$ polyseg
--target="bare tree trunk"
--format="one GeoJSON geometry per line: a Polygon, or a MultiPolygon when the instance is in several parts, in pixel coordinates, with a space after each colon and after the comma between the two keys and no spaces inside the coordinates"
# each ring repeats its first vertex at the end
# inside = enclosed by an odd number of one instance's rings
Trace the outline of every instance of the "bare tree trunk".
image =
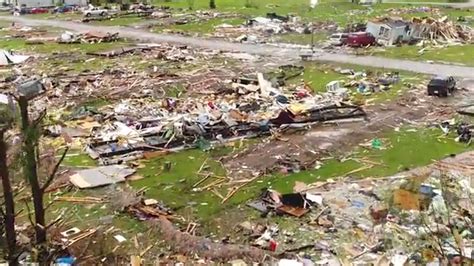
{"type": "Polygon", "coordinates": [[[7,146],[4,139],[4,130],[0,129],[0,176],[2,180],[3,194],[4,195],[5,209],[4,221],[7,241],[7,247],[8,251],[7,255],[7,259],[10,265],[17,265],[16,257],[16,242],[15,221],[14,198],[10,181],[7,163],[7,146]]]}
{"type": "Polygon", "coordinates": [[[43,191],[41,188],[38,178],[36,156],[36,149],[38,137],[38,133],[37,126],[30,124],[28,112],[28,100],[23,95],[19,99],[19,103],[22,122],[22,129],[24,145],[23,149],[25,160],[23,167],[24,172],[30,184],[32,193],[35,216],[35,222],[36,244],[40,245],[46,243],[45,218],[45,214],[43,200],[43,191]]]}

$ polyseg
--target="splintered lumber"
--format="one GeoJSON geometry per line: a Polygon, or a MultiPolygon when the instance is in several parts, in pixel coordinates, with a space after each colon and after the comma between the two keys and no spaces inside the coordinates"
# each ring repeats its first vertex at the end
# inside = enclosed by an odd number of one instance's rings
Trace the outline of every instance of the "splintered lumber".
{"type": "Polygon", "coordinates": [[[169,216],[169,214],[165,212],[152,207],[146,206],[136,206],[134,208],[143,213],[148,214],[148,215],[157,217],[164,216],[169,216]]]}
{"type": "Polygon", "coordinates": [[[225,179],[218,179],[205,186],[199,189],[202,190],[206,190],[213,187],[225,182],[227,180],[225,179]]]}
{"type": "Polygon", "coordinates": [[[210,176],[211,178],[211,174],[206,174],[205,177],[200,180],[193,185],[193,189],[194,188],[206,181],[210,176]]]}
{"type": "Polygon", "coordinates": [[[69,240],[69,242],[67,246],[68,247],[72,245],[81,240],[91,236],[92,235],[98,230],[96,229],[89,229],[89,230],[69,240]]]}
{"type": "Polygon", "coordinates": [[[213,193],[222,200],[225,198],[223,197],[215,188],[210,191],[213,193]]]}
{"type": "Polygon", "coordinates": [[[355,169],[344,174],[343,176],[347,176],[355,173],[369,169],[373,167],[375,165],[367,165],[369,166],[365,166],[355,169]]]}
{"type": "Polygon", "coordinates": [[[230,199],[236,193],[243,187],[250,183],[259,177],[260,176],[256,176],[252,178],[247,180],[248,181],[244,183],[239,186],[231,188],[231,189],[227,195],[221,202],[222,203],[224,203],[230,199]]]}
{"type": "Polygon", "coordinates": [[[153,244],[150,245],[146,248],[140,253],[140,257],[142,257],[155,245],[153,244]]]}
{"type": "Polygon", "coordinates": [[[58,201],[62,201],[80,203],[102,203],[106,202],[104,199],[95,197],[78,197],[60,196],[62,197],[57,197],[53,200],[58,201]]]}

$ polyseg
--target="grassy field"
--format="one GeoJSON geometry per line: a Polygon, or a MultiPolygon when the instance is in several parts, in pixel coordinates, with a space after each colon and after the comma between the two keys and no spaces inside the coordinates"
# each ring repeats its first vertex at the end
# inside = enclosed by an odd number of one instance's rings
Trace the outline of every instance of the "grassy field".
{"type": "MultiPolygon", "coordinates": [[[[315,92],[319,92],[321,93],[326,92],[326,86],[329,82],[337,80],[348,80],[347,76],[335,71],[335,68],[339,67],[345,69],[351,69],[355,71],[369,72],[378,72],[382,71],[389,72],[392,70],[384,69],[370,68],[352,65],[319,64],[311,63],[309,62],[305,64],[304,74],[289,81],[294,84],[301,83],[303,79],[315,92]]],[[[404,90],[409,89],[402,84],[406,82],[411,83],[417,83],[424,79],[425,76],[403,71],[397,71],[401,74],[402,81],[392,86],[392,88],[386,91],[374,93],[370,95],[364,95],[357,93],[355,89],[351,89],[352,95],[354,99],[363,102],[369,100],[375,103],[385,102],[394,99],[402,94],[404,90]]]]}
{"type": "Polygon", "coordinates": [[[455,46],[441,47],[443,48],[433,47],[429,47],[421,53],[419,51],[423,48],[415,46],[410,46],[406,45],[401,47],[388,47],[383,49],[383,51],[377,51],[372,54],[386,57],[393,58],[397,58],[421,61],[432,61],[446,63],[456,63],[465,65],[470,66],[474,66],[474,45],[470,44],[470,45],[455,46]]]}
{"type": "MultiPolygon", "coordinates": [[[[275,189],[283,193],[291,192],[296,180],[307,184],[332,178],[340,177],[363,166],[355,160],[364,158],[380,164],[368,169],[351,174],[356,177],[381,177],[394,174],[398,172],[428,164],[435,160],[470,149],[470,147],[454,142],[454,136],[443,137],[439,129],[427,129],[423,128],[413,129],[404,128],[398,132],[394,131],[372,136],[381,139],[383,150],[355,147],[349,154],[340,154],[333,159],[323,161],[323,166],[319,169],[310,170],[288,175],[277,174],[263,177],[245,187],[224,204],[220,203],[221,199],[209,191],[195,191],[192,186],[201,179],[196,173],[205,160],[215,174],[224,175],[224,171],[216,160],[221,155],[226,154],[232,151],[233,147],[219,148],[210,152],[205,152],[195,149],[139,163],[143,166],[137,172],[145,178],[140,180],[128,183],[135,189],[145,189],[147,198],[154,198],[163,202],[177,211],[177,213],[195,219],[204,226],[214,223],[216,219],[225,219],[225,213],[238,209],[251,215],[252,209],[240,206],[249,200],[257,197],[261,189],[267,187],[275,189]],[[170,161],[172,166],[170,171],[164,171],[164,165],[170,161]],[[339,158],[346,158],[342,162],[339,158]]],[[[110,214],[110,210],[106,210],[97,206],[90,210],[76,209],[77,213],[87,212],[90,219],[82,218],[90,223],[102,215],[110,214]]],[[[83,195],[97,196],[125,185],[120,185],[116,188],[110,187],[81,191],[78,196],[83,195]]],[[[123,229],[134,231],[141,228],[140,223],[126,222],[128,218],[120,215],[115,218],[128,226],[123,229]]],[[[85,157],[76,162],[83,166],[85,157]]],[[[236,142],[235,147],[241,145],[236,142]]],[[[221,189],[221,194],[226,191],[221,189]]]]}
{"type": "Polygon", "coordinates": [[[57,53],[69,53],[74,52],[83,53],[103,51],[115,48],[129,44],[130,43],[124,42],[99,43],[91,44],[86,43],[72,44],[61,44],[54,42],[49,43],[45,44],[27,44],[24,39],[12,39],[0,39],[0,46],[4,49],[16,51],[21,52],[27,52],[44,54],[57,53]]]}

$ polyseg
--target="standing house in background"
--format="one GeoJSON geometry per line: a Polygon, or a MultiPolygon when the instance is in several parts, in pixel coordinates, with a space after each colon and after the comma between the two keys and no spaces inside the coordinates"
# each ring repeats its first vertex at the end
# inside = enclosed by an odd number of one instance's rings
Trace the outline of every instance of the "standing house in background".
{"type": "Polygon", "coordinates": [[[37,7],[53,7],[56,5],[55,0],[12,0],[12,2],[15,6],[32,8],[37,7]]]}
{"type": "Polygon", "coordinates": [[[386,45],[391,45],[406,41],[410,41],[412,37],[411,34],[411,24],[402,20],[382,19],[383,20],[372,21],[368,21],[366,31],[371,33],[376,39],[379,43],[386,45]]]}
{"type": "Polygon", "coordinates": [[[90,3],[89,2],[88,0],[59,0],[59,4],[60,3],[64,5],[69,5],[82,6],[86,6],[90,3]]]}

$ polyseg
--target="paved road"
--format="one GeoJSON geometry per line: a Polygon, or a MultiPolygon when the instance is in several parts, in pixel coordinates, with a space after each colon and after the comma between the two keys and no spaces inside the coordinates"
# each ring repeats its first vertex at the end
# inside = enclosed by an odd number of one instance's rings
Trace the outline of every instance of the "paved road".
{"type": "MultiPolygon", "coordinates": [[[[270,45],[233,43],[221,40],[213,40],[175,35],[151,33],[142,30],[125,27],[100,26],[73,22],[50,20],[36,20],[22,17],[4,16],[0,16],[0,20],[8,20],[25,25],[36,26],[46,26],[59,27],[74,31],[91,31],[118,32],[121,36],[145,42],[153,42],[157,43],[164,42],[178,44],[183,44],[195,47],[235,52],[242,52],[251,54],[277,57],[284,61],[289,60],[298,59],[300,55],[308,53],[308,49],[284,48],[270,45]]],[[[383,68],[403,70],[426,74],[437,75],[454,76],[468,78],[474,78],[474,67],[469,67],[440,64],[432,64],[421,62],[406,60],[390,59],[381,57],[369,56],[358,56],[343,54],[333,54],[320,50],[315,52],[314,59],[320,61],[336,62],[383,68]]]]}

